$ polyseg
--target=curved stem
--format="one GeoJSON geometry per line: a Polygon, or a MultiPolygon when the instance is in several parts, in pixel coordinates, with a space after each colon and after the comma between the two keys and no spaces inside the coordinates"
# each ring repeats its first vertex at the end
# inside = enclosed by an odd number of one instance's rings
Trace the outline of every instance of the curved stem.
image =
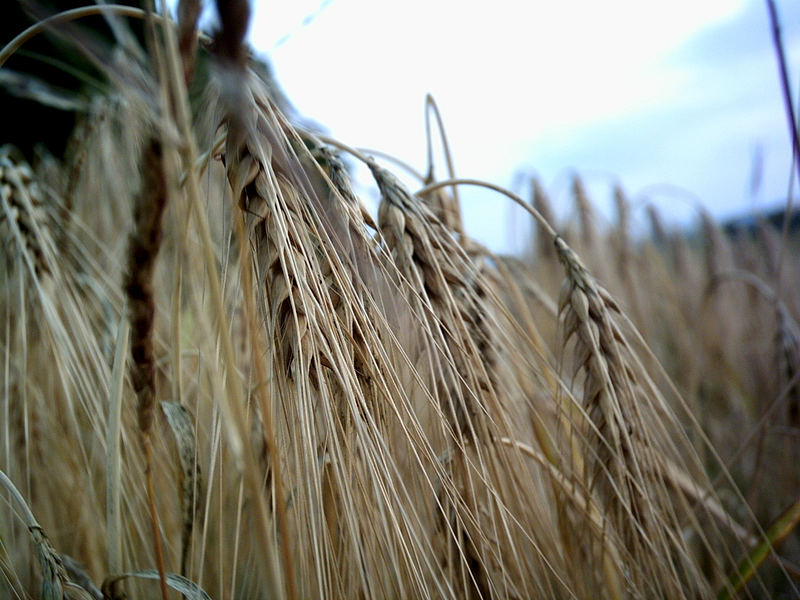
{"type": "Polygon", "coordinates": [[[486,188],[499,193],[509,198],[531,215],[554,240],[560,236],[548,221],[534,208],[527,203],[519,196],[501,186],[484,181],[475,179],[459,179],[461,178],[441,181],[430,184],[417,191],[414,195],[423,195],[443,187],[463,185],[471,185],[486,188]]]}
{"type": "Polygon", "coordinates": [[[91,16],[101,15],[109,12],[121,16],[144,19],[146,14],[144,10],[122,5],[93,5],[64,11],[38,21],[26,29],[5,45],[0,53],[0,67],[23,45],[29,40],[52,26],[91,16]]]}
{"type": "MultiPolygon", "coordinates": [[[[449,142],[446,134],[442,118],[436,102],[431,94],[427,94],[425,106],[425,123],[428,159],[428,170],[426,178],[428,182],[432,182],[433,178],[433,168],[432,145],[430,121],[430,114],[433,113],[436,121],[440,136],[448,174],[448,178],[452,180],[456,179],[449,142]]],[[[460,200],[457,189],[457,185],[452,187],[453,198],[457,212],[460,216],[460,200]]],[[[463,228],[460,223],[460,217],[459,222],[458,233],[463,235],[463,228]]]]}
{"type": "Polygon", "coordinates": [[[367,165],[374,164],[374,162],[370,157],[366,156],[363,152],[340,141],[328,136],[316,134],[316,136],[321,142],[335,147],[353,156],[367,165]]]}
{"type": "Polygon", "coordinates": [[[33,513],[22,495],[7,475],[0,469],[0,485],[6,489],[15,500],[18,506],[23,514],[26,526],[29,528],[38,528],[39,524],[33,513]]]}
{"type": "Polygon", "coordinates": [[[386,160],[400,167],[422,183],[425,183],[425,176],[423,175],[408,163],[389,153],[369,148],[362,148],[358,148],[358,151],[366,154],[375,155],[375,156],[386,160]]]}
{"type": "MultiPolygon", "coordinates": [[[[800,156],[800,139],[798,135],[797,125],[794,113],[794,105],[790,89],[787,66],[787,62],[781,36],[780,22],[778,16],[774,0],[766,0],[770,21],[772,38],[776,53],[780,75],[781,85],[790,137],[792,142],[793,152],[795,157],[800,156]]],[[[800,162],[795,161],[795,164],[798,169],[798,175],[800,175],[800,162]]]]}
{"type": "Polygon", "coordinates": [[[732,269],[732,270],[717,272],[711,279],[707,287],[705,295],[707,296],[714,292],[721,284],[727,281],[740,281],[750,286],[761,294],[767,301],[781,309],[784,307],[775,290],[774,290],[758,276],[751,272],[738,269],[732,269]]]}
{"type": "MultiPolygon", "coordinates": [[[[131,18],[146,19],[146,11],[141,9],[123,5],[111,4],[102,4],[75,8],[52,15],[33,24],[15,37],[0,50],[0,68],[4,65],[7,60],[29,40],[50,28],[56,25],[61,24],[91,16],[97,16],[107,14],[131,18]]],[[[168,23],[175,25],[172,21],[153,13],[152,17],[154,21],[160,24],[168,23]]],[[[201,33],[200,39],[207,41],[208,37],[201,33]]]]}

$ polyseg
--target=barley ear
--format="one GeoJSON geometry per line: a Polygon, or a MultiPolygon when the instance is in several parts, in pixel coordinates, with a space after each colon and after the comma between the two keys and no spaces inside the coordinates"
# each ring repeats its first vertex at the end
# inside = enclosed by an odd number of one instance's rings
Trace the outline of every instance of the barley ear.
{"type": "Polygon", "coordinates": [[[48,219],[43,206],[44,193],[40,185],[35,179],[31,167],[20,157],[16,156],[13,147],[3,145],[0,149],[0,228],[9,230],[10,235],[8,240],[3,240],[0,236],[0,242],[8,246],[15,245],[32,277],[37,280],[43,275],[51,273],[50,256],[53,249],[47,247],[53,243],[49,236],[48,219]]]}
{"type": "Polygon", "coordinates": [[[41,596],[43,600],[64,600],[66,596],[65,589],[69,580],[60,555],[55,551],[43,529],[39,524],[24,498],[4,472],[0,469],[0,483],[10,494],[14,498],[22,513],[29,532],[33,540],[40,565],[42,578],[42,585],[41,596]]]}
{"type": "Polygon", "coordinates": [[[191,416],[186,408],[179,404],[171,402],[162,402],[161,407],[172,432],[176,445],[179,465],[178,478],[178,486],[180,490],[180,504],[183,521],[183,526],[181,542],[181,575],[186,577],[189,547],[196,517],[202,512],[203,492],[203,485],[202,474],[198,461],[194,428],[191,416]]]}

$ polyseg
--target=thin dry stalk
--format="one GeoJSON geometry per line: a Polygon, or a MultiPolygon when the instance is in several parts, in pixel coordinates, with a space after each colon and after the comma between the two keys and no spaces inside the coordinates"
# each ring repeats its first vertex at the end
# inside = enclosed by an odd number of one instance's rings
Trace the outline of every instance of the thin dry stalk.
{"type": "Polygon", "coordinates": [[[597,239],[596,217],[586,191],[584,184],[579,176],[575,175],[572,182],[572,189],[580,226],[581,246],[586,251],[591,251],[595,246],[597,239]]]}
{"type": "MultiPolygon", "coordinates": [[[[428,203],[431,210],[445,227],[459,236],[464,234],[463,223],[457,187],[453,187],[449,192],[443,188],[421,197],[428,203]]],[[[454,179],[455,175],[450,148],[439,108],[432,96],[429,93],[426,97],[425,122],[428,163],[424,184],[429,185],[435,182],[433,154],[433,143],[431,133],[430,115],[433,114],[439,131],[447,168],[448,179],[454,179]]]]}
{"type": "MultiPolygon", "coordinates": [[[[800,175],[800,140],[797,127],[794,102],[792,96],[788,73],[787,64],[781,33],[781,25],[776,6],[774,0],[766,0],[769,14],[772,38],[775,49],[781,80],[781,88],[789,132],[792,144],[795,165],[800,175]]],[[[790,214],[791,205],[790,202],[787,206],[786,215],[790,214]]]]}

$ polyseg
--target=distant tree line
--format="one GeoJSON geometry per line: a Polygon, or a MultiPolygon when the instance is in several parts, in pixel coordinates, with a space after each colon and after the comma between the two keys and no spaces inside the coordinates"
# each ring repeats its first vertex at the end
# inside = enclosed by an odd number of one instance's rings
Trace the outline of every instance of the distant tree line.
{"type": "MultiPolygon", "coordinates": [[[[722,228],[727,234],[733,236],[745,234],[746,235],[756,235],[760,226],[765,225],[770,226],[781,232],[787,219],[787,214],[785,208],[776,208],[751,215],[729,219],[722,223],[722,228]]],[[[800,231],[800,208],[793,208],[788,216],[788,230],[793,236],[797,236],[800,231]]]]}

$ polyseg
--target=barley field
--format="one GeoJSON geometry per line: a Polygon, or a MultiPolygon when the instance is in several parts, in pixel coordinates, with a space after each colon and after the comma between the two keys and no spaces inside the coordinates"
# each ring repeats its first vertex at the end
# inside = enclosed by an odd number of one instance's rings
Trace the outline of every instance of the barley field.
{"type": "MultiPolygon", "coordinates": [[[[576,219],[560,223],[541,183],[531,178],[524,198],[489,183],[429,171],[411,187],[397,162],[374,156],[296,123],[243,44],[246,2],[220,2],[220,31],[196,40],[198,2],[183,1],[178,26],[133,8],[111,8],[119,24],[144,19],[145,48],[121,39],[112,53],[83,48],[107,75],[113,91],[96,98],[73,132],[63,159],[43,156],[33,167],[10,145],[0,149],[0,485],[0,597],[12,599],[499,598],[800,598],[800,326],[798,233],[765,221],[731,234],[701,210],[692,230],[668,230],[652,206],[646,235],[631,228],[633,208],[619,185],[613,224],[599,219],[578,175],[572,185],[576,219]],[[495,190],[498,203],[515,202],[529,213],[533,234],[521,256],[497,256],[472,238],[462,225],[458,190],[477,184],[495,190]],[[370,212],[350,173],[357,162],[367,165],[381,202],[370,212]]],[[[446,140],[436,103],[426,99],[431,135],[446,140]]],[[[2,50],[0,64],[24,46],[24,37],[2,50]]],[[[84,12],[54,18],[78,23],[84,12]]]]}

